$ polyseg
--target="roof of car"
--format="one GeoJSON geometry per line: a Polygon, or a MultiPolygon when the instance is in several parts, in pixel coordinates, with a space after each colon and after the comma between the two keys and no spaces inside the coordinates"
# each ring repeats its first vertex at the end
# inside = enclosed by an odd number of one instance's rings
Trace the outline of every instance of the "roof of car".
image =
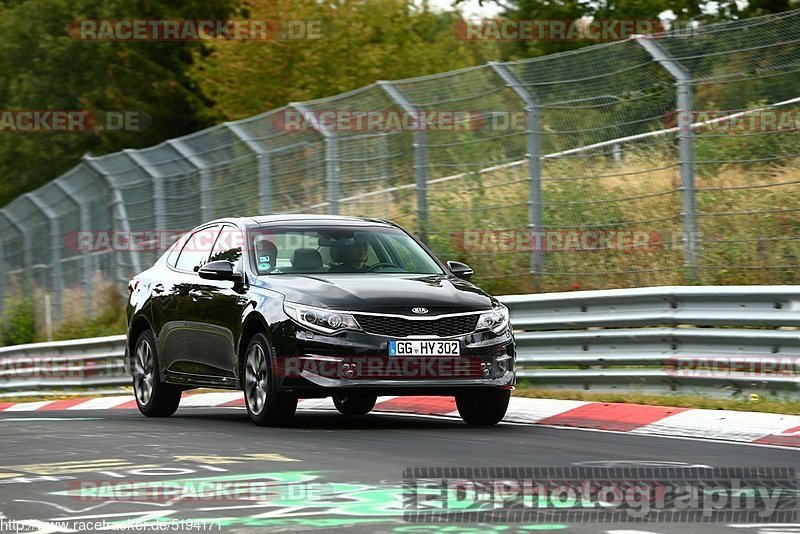
{"type": "Polygon", "coordinates": [[[316,224],[330,224],[369,225],[392,226],[390,222],[378,219],[320,214],[275,214],[273,215],[258,215],[249,217],[231,218],[221,219],[217,222],[229,221],[248,226],[256,225],[261,226],[275,224],[281,224],[296,225],[309,223],[316,224]]]}

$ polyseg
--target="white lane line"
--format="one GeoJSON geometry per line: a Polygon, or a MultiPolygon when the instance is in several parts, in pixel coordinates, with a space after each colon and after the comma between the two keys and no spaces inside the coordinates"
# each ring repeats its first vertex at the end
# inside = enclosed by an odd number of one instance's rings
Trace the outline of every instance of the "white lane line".
{"type": "Polygon", "coordinates": [[[133,395],[128,395],[122,396],[101,397],[89,399],[84,402],[72,406],[66,409],[69,411],[82,410],[95,410],[110,409],[133,400],[134,400],[133,395]]]}

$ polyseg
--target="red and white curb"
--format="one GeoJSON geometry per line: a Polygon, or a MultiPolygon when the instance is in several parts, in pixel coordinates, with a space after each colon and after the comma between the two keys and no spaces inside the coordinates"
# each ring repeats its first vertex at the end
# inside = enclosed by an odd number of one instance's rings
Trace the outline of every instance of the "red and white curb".
{"type": "MultiPolygon", "coordinates": [[[[512,397],[505,421],[509,422],[627,432],[643,435],[675,436],[792,447],[800,447],[800,416],[752,412],[694,409],[674,407],[512,397]]],[[[19,403],[0,402],[0,412],[67,411],[136,409],[136,402],[130,395],[19,403]]],[[[458,417],[454,399],[450,397],[380,397],[374,411],[458,417]]],[[[243,407],[243,398],[241,392],[215,392],[207,393],[184,394],[180,407],[243,407]]],[[[328,399],[301,399],[298,410],[335,410],[332,400],[328,399]]]]}

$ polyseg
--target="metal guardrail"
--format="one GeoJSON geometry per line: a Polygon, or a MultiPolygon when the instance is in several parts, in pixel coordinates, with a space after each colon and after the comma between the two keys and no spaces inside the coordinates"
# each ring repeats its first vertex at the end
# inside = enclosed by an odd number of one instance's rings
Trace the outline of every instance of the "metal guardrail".
{"type": "MultiPolygon", "coordinates": [[[[737,393],[797,394],[800,389],[800,315],[800,286],[708,286],[696,287],[668,286],[630,289],[504,296],[499,299],[510,308],[518,346],[518,376],[547,388],[704,393],[729,395],[737,393]]],[[[0,397],[49,394],[60,391],[84,390],[131,385],[122,368],[125,335],[98,338],[22,345],[0,348],[0,397]]]]}
{"type": "Polygon", "coordinates": [[[122,386],[129,386],[132,380],[123,371],[123,359],[126,337],[122,335],[104,337],[19,345],[0,348],[0,397],[57,395],[64,393],[119,393],[122,386]]]}
{"type": "Polygon", "coordinates": [[[739,393],[797,394],[800,389],[800,331],[793,328],[800,327],[800,286],[665,286],[630,289],[506,296],[499,299],[511,309],[512,324],[517,332],[518,376],[540,386],[557,389],[612,390],[698,393],[724,395],[739,393]]]}

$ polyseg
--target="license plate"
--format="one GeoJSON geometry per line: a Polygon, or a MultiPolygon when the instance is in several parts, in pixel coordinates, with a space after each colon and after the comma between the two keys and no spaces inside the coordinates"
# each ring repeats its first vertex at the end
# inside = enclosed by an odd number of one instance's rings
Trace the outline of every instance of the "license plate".
{"type": "Polygon", "coordinates": [[[389,356],[458,356],[460,353],[460,345],[458,341],[454,340],[389,340],[389,356]]]}

